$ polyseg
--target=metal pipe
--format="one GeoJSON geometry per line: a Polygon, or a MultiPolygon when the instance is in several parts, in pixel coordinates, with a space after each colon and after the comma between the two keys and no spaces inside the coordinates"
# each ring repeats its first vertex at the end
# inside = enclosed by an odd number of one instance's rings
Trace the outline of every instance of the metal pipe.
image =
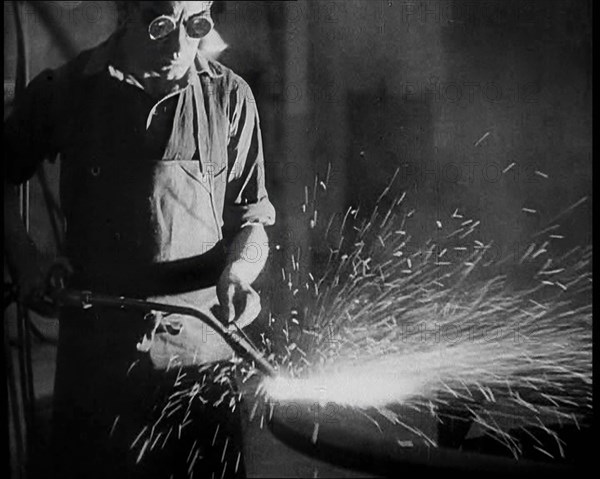
{"type": "MultiPolygon", "coordinates": [[[[8,389],[8,400],[7,404],[9,415],[14,423],[15,445],[16,462],[15,469],[19,477],[24,477],[25,473],[25,441],[23,433],[24,425],[21,424],[21,416],[19,412],[19,402],[17,394],[17,380],[15,376],[15,367],[12,355],[12,349],[9,342],[9,332],[5,321],[4,326],[4,343],[5,365],[7,377],[8,389]]],[[[8,428],[9,438],[10,445],[10,427],[8,428]]]]}
{"type": "Polygon", "coordinates": [[[26,359],[25,363],[25,367],[28,401],[28,409],[27,413],[29,417],[27,422],[29,435],[31,434],[30,438],[34,437],[36,429],[36,418],[35,397],[34,374],[33,370],[32,349],[31,328],[32,320],[28,309],[24,307],[22,313],[24,329],[24,342],[23,340],[24,354],[26,359]]]}
{"type": "Polygon", "coordinates": [[[34,427],[33,427],[35,415],[35,406],[34,401],[35,399],[31,350],[31,346],[30,342],[31,338],[28,325],[30,319],[26,307],[18,301],[17,306],[17,321],[19,341],[18,347],[20,363],[20,373],[22,393],[24,401],[25,421],[28,441],[33,437],[34,427]]]}
{"type": "Polygon", "coordinates": [[[87,291],[61,290],[51,295],[59,306],[87,308],[95,306],[131,310],[143,312],[161,312],[186,315],[197,318],[215,330],[232,348],[238,354],[243,358],[253,363],[257,370],[268,376],[273,377],[277,376],[277,372],[258,350],[233,327],[227,327],[215,318],[192,307],[180,306],[146,301],[137,299],[97,294],[87,291]]]}

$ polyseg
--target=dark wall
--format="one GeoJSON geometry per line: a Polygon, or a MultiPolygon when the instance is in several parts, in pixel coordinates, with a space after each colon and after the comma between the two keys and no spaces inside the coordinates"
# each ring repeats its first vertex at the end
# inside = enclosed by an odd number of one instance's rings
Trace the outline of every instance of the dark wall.
{"type": "MultiPolygon", "coordinates": [[[[558,0],[504,1],[372,1],[322,2],[312,21],[315,81],[333,82],[334,100],[341,115],[334,120],[327,117],[327,106],[315,105],[317,143],[341,136],[347,140],[333,154],[343,158],[349,185],[344,193],[345,203],[371,206],[395,170],[399,168],[399,184],[413,196],[423,228],[429,228],[438,217],[442,222],[457,209],[463,214],[482,220],[482,235],[507,249],[517,247],[562,210],[585,195],[591,198],[591,2],[558,0]],[[534,209],[536,213],[524,213],[521,208],[534,209]],[[502,173],[512,162],[515,166],[502,173]]],[[[563,223],[567,245],[587,240],[591,232],[591,201],[563,223]]],[[[316,150],[315,160],[323,163],[333,153],[326,148],[316,150]]]]}

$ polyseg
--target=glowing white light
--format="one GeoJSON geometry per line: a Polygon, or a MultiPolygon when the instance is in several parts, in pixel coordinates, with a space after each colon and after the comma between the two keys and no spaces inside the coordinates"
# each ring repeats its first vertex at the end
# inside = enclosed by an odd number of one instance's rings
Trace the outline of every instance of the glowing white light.
{"type": "Polygon", "coordinates": [[[278,378],[265,380],[263,387],[267,395],[273,400],[286,401],[316,401],[323,405],[329,402],[356,407],[375,407],[393,403],[401,403],[413,396],[422,393],[426,383],[417,365],[413,363],[412,367],[402,366],[396,357],[395,361],[375,361],[362,365],[352,365],[336,368],[336,371],[326,372],[307,378],[300,379],[278,378]]]}

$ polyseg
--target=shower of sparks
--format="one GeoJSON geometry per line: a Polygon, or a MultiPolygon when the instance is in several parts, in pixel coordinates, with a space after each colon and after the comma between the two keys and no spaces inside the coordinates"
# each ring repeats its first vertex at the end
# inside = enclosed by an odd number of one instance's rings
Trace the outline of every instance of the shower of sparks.
{"type": "MultiPolygon", "coordinates": [[[[455,209],[444,222],[436,219],[437,233],[420,248],[411,244],[410,221],[416,211],[400,214],[404,196],[389,199],[390,186],[382,194],[372,215],[363,221],[358,221],[357,210],[349,209],[344,216],[322,277],[303,276],[296,265],[293,272],[284,274],[289,291],[305,291],[294,311],[302,310],[302,319],[294,329],[288,320],[274,318],[269,324],[282,329],[283,353],[276,354],[276,343],[264,344],[286,375],[264,381],[261,389],[266,400],[334,403],[377,413],[400,425],[400,417],[392,411],[394,405],[403,405],[436,416],[439,407],[469,410],[474,422],[505,445],[517,457],[521,448],[509,431],[519,428],[527,433],[532,426],[554,437],[561,456],[565,448],[551,425],[570,423],[577,425],[591,414],[592,247],[577,247],[559,257],[551,257],[552,242],[565,238],[552,227],[526,245],[525,255],[499,255],[493,244],[475,238],[480,221],[466,218],[455,209]],[[382,208],[386,197],[388,209],[382,208]]],[[[317,206],[307,204],[307,216],[317,206]]],[[[523,212],[537,212],[523,207],[523,212]]]]}
{"type": "MultiPolygon", "coordinates": [[[[136,451],[137,463],[142,462],[147,454],[151,454],[166,448],[180,449],[187,446],[187,457],[184,462],[188,477],[193,477],[195,469],[206,459],[207,448],[212,449],[212,457],[220,457],[220,464],[212,467],[219,467],[218,476],[225,473],[227,461],[235,458],[235,471],[240,467],[241,452],[231,447],[230,438],[221,430],[218,422],[213,431],[207,431],[205,423],[196,416],[199,409],[203,409],[214,408],[213,415],[223,415],[225,409],[234,412],[239,404],[240,394],[234,386],[234,375],[236,371],[244,371],[247,377],[253,375],[254,371],[240,368],[240,360],[234,357],[229,363],[217,364],[210,363],[197,367],[193,382],[185,379],[187,375],[175,357],[169,369],[174,376],[173,386],[165,400],[158,402],[154,407],[155,421],[143,426],[131,444],[130,449],[136,451]],[[212,438],[209,444],[199,444],[196,437],[212,438]]],[[[111,430],[111,435],[117,426],[118,420],[117,416],[111,430]]],[[[173,466],[181,471],[182,464],[173,466]]],[[[203,464],[200,470],[206,470],[207,465],[203,464]]]]}
{"type": "MultiPolygon", "coordinates": [[[[577,426],[591,416],[592,282],[590,246],[577,247],[560,256],[552,257],[553,245],[564,240],[557,217],[516,252],[499,257],[498,250],[478,236],[479,220],[469,218],[459,208],[435,220],[431,238],[420,245],[410,237],[411,225],[419,213],[406,205],[406,193],[394,197],[390,184],[380,196],[374,211],[362,221],[359,208],[349,208],[343,216],[318,223],[317,201],[328,192],[328,180],[316,180],[312,193],[306,187],[302,209],[310,230],[330,245],[330,254],[323,272],[306,271],[301,262],[303,251],[293,250],[289,266],[277,272],[282,291],[276,299],[290,303],[289,314],[268,314],[269,329],[260,335],[264,355],[281,371],[280,377],[264,379],[250,401],[250,421],[258,420],[261,428],[271,419],[280,402],[299,401],[324,405],[333,403],[350,408],[379,428],[383,420],[417,436],[409,441],[398,439],[399,444],[436,446],[437,442],[396,409],[398,405],[441,421],[439,411],[469,411],[474,423],[518,456],[523,452],[513,433],[517,428],[532,436],[540,452],[554,457],[531,432],[532,428],[553,438],[561,456],[566,446],[553,428],[569,422],[577,426]]],[[[181,436],[182,430],[193,424],[189,409],[194,401],[201,401],[210,383],[187,385],[178,380],[156,423],[142,430],[134,445],[142,455],[181,436]]],[[[230,366],[213,372],[217,383],[227,382],[236,369],[245,383],[257,373],[235,357],[230,366]]],[[[226,404],[234,411],[242,395],[231,390],[216,400],[214,406],[226,404]]],[[[192,448],[187,459],[190,474],[202,454],[192,448]]],[[[214,433],[213,447],[228,448],[218,426],[214,433]]],[[[318,443],[320,423],[315,420],[311,442],[318,443]]],[[[585,201],[585,197],[565,210],[565,215],[585,201]]],[[[285,249],[276,244],[275,251],[284,255],[285,249]]],[[[538,213],[525,207],[522,212],[538,213]]],[[[516,164],[511,162],[504,174],[516,164]]]]}

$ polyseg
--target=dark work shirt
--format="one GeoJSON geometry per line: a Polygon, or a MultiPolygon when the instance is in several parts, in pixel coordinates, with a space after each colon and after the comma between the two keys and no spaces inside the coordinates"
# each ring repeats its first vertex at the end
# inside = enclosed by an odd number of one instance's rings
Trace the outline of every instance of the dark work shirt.
{"type": "Polygon", "coordinates": [[[198,55],[184,85],[158,101],[143,90],[133,77],[122,72],[115,64],[118,36],[114,35],[98,47],[87,51],[57,70],[46,70],[31,81],[18,105],[5,123],[5,175],[9,182],[17,184],[29,179],[44,159],[61,158],[61,202],[67,221],[67,251],[81,271],[95,277],[112,275],[105,272],[112,268],[114,278],[134,279],[122,265],[130,264],[130,271],[144,272],[147,265],[163,265],[200,256],[218,242],[226,243],[246,224],[273,225],[275,212],[266,192],[262,141],[256,103],[247,83],[225,66],[198,55]]]}

